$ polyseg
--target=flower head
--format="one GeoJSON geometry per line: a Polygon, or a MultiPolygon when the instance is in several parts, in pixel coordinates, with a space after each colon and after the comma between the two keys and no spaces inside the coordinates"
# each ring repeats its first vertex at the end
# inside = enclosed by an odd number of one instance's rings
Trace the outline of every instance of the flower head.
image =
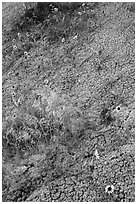
{"type": "Polygon", "coordinates": [[[22,37],[21,34],[22,33],[18,33],[18,38],[20,41],[22,37]]]}
{"type": "Polygon", "coordinates": [[[24,54],[26,56],[28,56],[28,52],[25,51],[24,54]]]}
{"type": "Polygon", "coordinates": [[[57,12],[58,10],[58,8],[54,8],[54,11],[57,12]]]}
{"type": "Polygon", "coordinates": [[[16,51],[17,50],[17,46],[15,45],[13,45],[13,50],[16,51]]]}
{"type": "Polygon", "coordinates": [[[82,12],[78,12],[78,15],[82,15],[82,12]]]}
{"type": "Polygon", "coordinates": [[[26,35],[28,37],[31,35],[27,32],[26,35]]]}
{"type": "Polygon", "coordinates": [[[62,38],[62,43],[66,42],[65,41],[65,38],[62,38]]]}
{"type": "Polygon", "coordinates": [[[112,194],[114,191],[114,186],[112,185],[108,185],[107,187],[106,185],[105,192],[105,193],[112,194]]]}

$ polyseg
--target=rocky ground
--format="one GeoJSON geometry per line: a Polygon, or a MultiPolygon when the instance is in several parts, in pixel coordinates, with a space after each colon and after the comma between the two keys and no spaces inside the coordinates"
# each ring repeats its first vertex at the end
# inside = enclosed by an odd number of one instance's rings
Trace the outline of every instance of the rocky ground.
{"type": "Polygon", "coordinates": [[[59,201],[115,202],[126,201],[131,202],[135,201],[135,139],[134,135],[135,125],[134,107],[135,97],[135,3],[64,3],[43,4],[30,3],[10,3],[2,4],[3,54],[2,99],[3,127],[2,131],[3,153],[3,201],[9,202],[30,201],[59,201]]]}

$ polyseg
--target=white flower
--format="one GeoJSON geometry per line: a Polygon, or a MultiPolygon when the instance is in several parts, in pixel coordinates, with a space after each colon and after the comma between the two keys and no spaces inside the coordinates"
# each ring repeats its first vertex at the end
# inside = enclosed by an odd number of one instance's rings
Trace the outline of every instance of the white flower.
{"type": "Polygon", "coordinates": [[[26,59],[27,56],[27,58],[30,57],[29,53],[25,51],[24,54],[26,59]]]}
{"type": "Polygon", "coordinates": [[[28,56],[28,54],[25,50],[24,55],[28,56]]]}
{"type": "Polygon", "coordinates": [[[78,15],[82,15],[82,12],[78,12],[78,15]]]}
{"type": "Polygon", "coordinates": [[[16,96],[15,92],[12,92],[11,94],[14,98],[16,96]]]}
{"type": "Polygon", "coordinates": [[[15,45],[13,45],[13,50],[16,51],[17,50],[17,46],[15,45]]]}
{"type": "Polygon", "coordinates": [[[28,37],[31,35],[27,32],[26,35],[28,37]]]}
{"type": "Polygon", "coordinates": [[[106,185],[105,192],[105,193],[112,194],[114,191],[114,186],[112,185],[108,185],[107,187],[106,185]]]}
{"type": "Polygon", "coordinates": [[[54,11],[57,12],[58,10],[58,8],[54,8],[54,11]]]}
{"type": "Polygon", "coordinates": [[[62,43],[66,42],[65,41],[65,38],[62,38],[62,43]]]}

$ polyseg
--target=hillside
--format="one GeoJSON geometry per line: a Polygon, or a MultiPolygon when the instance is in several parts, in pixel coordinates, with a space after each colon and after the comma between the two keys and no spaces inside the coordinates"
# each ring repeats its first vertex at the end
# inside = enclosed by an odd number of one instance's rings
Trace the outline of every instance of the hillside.
{"type": "Polygon", "coordinates": [[[7,2],[2,4],[2,120],[2,159],[2,174],[3,202],[25,202],[29,201],[46,202],[52,201],[63,202],[108,202],[135,202],[135,77],[135,3],[71,3],[39,3],[7,2]]]}

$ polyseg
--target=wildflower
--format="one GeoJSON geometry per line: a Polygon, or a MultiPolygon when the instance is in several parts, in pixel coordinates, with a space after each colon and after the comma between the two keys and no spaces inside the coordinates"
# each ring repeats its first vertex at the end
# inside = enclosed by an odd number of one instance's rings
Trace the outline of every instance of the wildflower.
{"type": "Polygon", "coordinates": [[[15,45],[13,45],[13,51],[16,51],[17,50],[17,46],[15,45]]]}
{"type": "Polygon", "coordinates": [[[29,58],[30,57],[29,53],[25,51],[24,54],[25,58],[29,58]]]}
{"type": "Polygon", "coordinates": [[[47,78],[45,81],[44,79],[44,83],[47,84],[49,84],[47,83],[49,82],[47,78]]]}
{"type": "Polygon", "coordinates": [[[116,109],[117,113],[118,112],[121,110],[121,106],[117,106],[116,109]]]}
{"type": "Polygon", "coordinates": [[[106,185],[105,192],[105,193],[112,194],[114,191],[114,186],[112,185],[108,185],[107,187],[106,185]]]}
{"type": "Polygon", "coordinates": [[[58,8],[54,8],[54,11],[57,12],[58,10],[58,8]]]}
{"type": "Polygon", "coordinates": [[[82,12],[78,12],[78,15],[82,15],[82,12]]]}
{"type": "Polygon", "coordinates": [[[22,34],[18,33],[18,37],[21,37],[21,35],[22,34]]]}
{"type": "Polygon", "coordinates": [[[20,32],[19,34],[18,32],[18,37],[19,41],[23,41],[23,37],[20,32]]]}
{"type": "Polygon", "coordinates": [[[28,52],[25,51],[24,54],[26,56],[28,56],[28,52]]]}
{"type": "Polygon", "coordinates": [[[16,96],[15,92],[13,92],[11,93],[14,98],[16,96]]]}
{"type": "Polygon", "coordinates": [[[31,35],[27,32],[26,35],[28,37],[31,35]]]}
{"type": "Polygon", "coordinates": [[[21,36],[22,37],[20,33],[18,33],[18,37],[20,41],[21,40],[21,36]]]}
{"type": "Polygon", "coordinates": [[[62,43],[66,42],[65,41],[65,38],[62,38],[62,43]]]}

